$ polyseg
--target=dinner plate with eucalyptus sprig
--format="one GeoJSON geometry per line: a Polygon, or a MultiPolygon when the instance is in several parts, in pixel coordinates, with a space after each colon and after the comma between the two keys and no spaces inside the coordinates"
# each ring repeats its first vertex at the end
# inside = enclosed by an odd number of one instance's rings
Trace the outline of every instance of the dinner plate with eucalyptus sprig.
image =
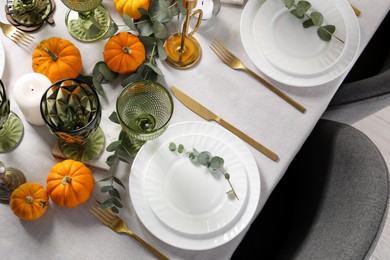
{"type": "Polygon", "coordinates": [[[346,71],[353,63],[356,57],[360,41],[360,29],[355,14],[347,1],[329,0],[330,1],[314,0],[251,0],[246,4],[241,17],[241,37],[245,50],[256,67],[269,77],[279,82],[289,85],[300,87],[309,87],[323,84],[332,81],[346,71]]]}
{"type": "Polygon", "coordinates": [[[133,163],[130,175],[129,185],[130,195],[135,210],[141,221],[150,232],[163,241],[176,247],[193,250],[202,250],[212,248],[226,243],[235,237],[250,223],[258,204],[260,196],[260,177],[256,163],[245,143],[225,129],[212,123],[196,122],[182,122],[170,126],[162,136],[144,145],[138,153],[133,163]]]}

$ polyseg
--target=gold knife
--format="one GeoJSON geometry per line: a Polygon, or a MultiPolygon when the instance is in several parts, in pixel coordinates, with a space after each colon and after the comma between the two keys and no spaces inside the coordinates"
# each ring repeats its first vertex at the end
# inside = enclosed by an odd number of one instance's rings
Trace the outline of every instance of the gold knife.
{"type": "Polygon", "coordinates": [[[261,144],[235,127],[224,120],[190,97],[178,89],[171,85],[171,90],[178,100],[182,103],[188,108],[203,118],[209,121],[212,120],[218,123],[239,137],[271,159],[275,161],[279,161],[279,156],[261,144]]]}

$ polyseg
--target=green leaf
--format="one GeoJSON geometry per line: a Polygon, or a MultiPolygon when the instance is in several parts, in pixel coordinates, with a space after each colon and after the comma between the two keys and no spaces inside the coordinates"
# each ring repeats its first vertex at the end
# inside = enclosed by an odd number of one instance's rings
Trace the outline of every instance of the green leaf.
{"type": "MultiPolygon", "coordinates": [[[[114,153],[114,155],[110,155],[106,160],[106,164],[109,166],[115,165],[118,161],[119,160],[118,155],[117,157],[114,153]]],[[[111,176],[110,177],[111,179],[111,176]]]]}
{"type": "Polygon", "coordinates": [[[178,153],[183,153],[185,149],[183,144],[179,144],[178,149],[178,153]]]}
{"type": "Polygon", "coordinates": [[[157,53],[160,60],[165,60],[167,58],[167,54],[162,41],[159,39],[156,41],[157,45],[157,53]]]}
{"type": "Polygon", "coordinates": [[[141,74],[137,73],[134,73],[132,74],[123,80],[121,84],[122,87],[125,87],[136,81],[142,80],[143,79],[141,74]]]}
{"type": "Polygon", "coordinates": [[[294,4],[294,0],[284,0],[284,5],[285,3],[286,8],[291,9],[292,8],[294,4]]]}
{"type": "Polygon", "coordinates": [[[207,151],[204,151],[200,153],[199,154],[197,157],[198,159],[197,160],[201,165],[205,166],[209,165],[209,164],[211,157],[211,153],[207,151]]]}
{"type": "Polygon", "coordinates": [[[124,206],[122,204],[121,201],[116,198],[113,198],[113,201],[112,201],[115,206],[121,208],[124,206]]]}
{"type": "Polygon", "coordinates": [[[310,16],[314,25],[319,26],[321,26],[323,22],[323,15],[321,13],[317,12],[312,12],[310,16]]]}
{"type": "Polygon", "coordinates": [[[112,123],[113,122],[117,124],[120,124],[116,111],[115,111],[111,113],[109,117],[109,119],[112,123]]]}
{"type": "Polygon", "coordinates": [[[324,41],[330,41],[335,30],[335,26],[331,25],[326,25],[328,26],[322,26],[318,28],[317,33],[320,38],[324,41]]]}
{"type": "Polygon", "coordinates": [[[216,156],[214,157],[212,157],[208,166],[208,168],[211,172],[215,172],[219,169],[222,169],[224,164],[224,160],[220,157],[216,156]]]}
{"type": "Polygon", "coordinates": [[[141,7],[136,9],[143,15],[146,16],[150,16],[150,12],[149,14],[148,10],[145,9],[141,7]]]}
{"type": "Polygon", "coordinates": [[[105,208],[110,208],[114,205],[110,197],[109,199],[108,199],[104,201],[100,204],[100,207],[105,208]]]}
{"type": "Polygon", "coordinates": [[[158,39],[164,39],[168,37],[168,28],[162,23],[158,21],[155,21],[153,24],[153,28],[154,36],[158,39]]]}
{"type": "Polygon", "coordinates": [[[308,28],[314,26],[314,24],[312,20],[313,19],[308,19],[304,21],[302,25],[303,25],[304,28],[308,28]]]}
{"type": "Polygon", "coordinates": [[[156,66],[151,63],[152,62],[145,62],[144,65],[149,67],[150,68],[159,75],[163,75],[162,71],[156,66]]]}
{"type": "Polygon", "coordinates": [[[118,214],[119,212],[119,210],[114,206],[112,206],[111,209],[114,213],[118,214]]]}
{"type": "Polygon", "coordinates": [[[93,84],[93,85],[95,89],[98,93],[98,94],[102,96],[104,95],[104,91],[103,88],[101,84],[101,81],[97,78],[99,77],[93,76],[92,80],[93,84]]]}
{"type": "Polygon", "coordinates": [[[176,144],[172,142],[170,142],[169,145],[169,150],[172,151],[176,151],[176,144]]]}
{"type": "Polygon", "coordinates": [[[110,25],[108,30],[104,36],[103,39],[107,39],[115,35],[118,30],[118,27],[116,23],[111,19],[110,25]]]}
{"type": "Polygon", "coordinates": [[[117,148],[118,150],[118,147],[122,145],[122,141],[118,140],[116,141],[115,141],[111,143],[106,147],[106,151],[110,152],[114,152],[117,148]]]}
{"type": "Polygon", "coordinates": [[[126,14],[123,15],[123,20],[126,25],[127,26],[128,26],[130,30],[138,32],[138,30],[134,23],[134,21],[131,17],[126,14]]]}
{"type": "Polygon", "coordinates": [[[113,178],[114,182],[121,186],[123,189],[126,189],[124,185],[121,180],[114,176],[113,178]]]}
{"type": "Polygon", "coordinates": [[[151,21],[147,20],[142,20],[142,22],[139,22],[137,27],[139,32],[140,36],[149,36],[153,34],[153,23],[151,21]]]}
{"type": "Polygon", "coordinates": [[[104,178],[100,180],[99,181],[99,182],[111,180],[112,178],[112,176],[108,176],[104,178]]]}
{"type": "Polygon", "coordinates": [[[113,186],[102,186],[100,189],[100,191],[104,193],[108,192],[113,189],[113,186]]]}
{"type": "Polygon", "coordinates": [[[150,7],[149,6],[149,11],[152,17],[155,17],[155,20],[160,22],[163,23],[168,22],[173,18],[173,14],[170,8],[169,9],[169,5],[166,0],[158,0],[156,1],[152,1],[150,7]]]}
{"type": "Polygon", "coordinates": [[[120,200],[120,195],[119,191],[115,188],[113,187],[110,191],[109,189],[109,194],[112,198],[116,198],[120,200]]]}
{"type": "Polygon", "coordinates": [[[292,9],[290,12],[292,15],[299,19],[303,19],[304,17],[304,15],[298,12],[297,9],[292,9]]]}
{"type": "Polygon", "coordinates": [[[105,83],[112,80],[117,78],[118,74],[109,69],[109,68],[105,62],[101,61],[96,64],[98,70],[102,75],[105,81],[102,83],[105,83]]]}
{"type": "Polygon", "coordinates": [[[305,0],[298,2],[296,7],[297,11],[298,14],[303,15],[310,9],[311,5],[308,1],[303,1],[305,0]]]}

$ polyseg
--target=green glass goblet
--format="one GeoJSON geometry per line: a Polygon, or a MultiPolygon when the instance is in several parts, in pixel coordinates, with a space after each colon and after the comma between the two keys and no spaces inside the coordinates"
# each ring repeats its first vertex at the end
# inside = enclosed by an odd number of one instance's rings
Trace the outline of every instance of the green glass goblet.
{"type": "Polygon", "coordinates": [[[142,80],[140,81],[134,82],[124,88],[118,98],[117,97],[116,108],[117,116],[124,132],[127,134],[131,142],[131,147],[127,147],[132,156],[135,156],[139,150],[146,141],[154,139],[161,135],[166,129],[173,114],[174,107],[172,97],[166,88],[157,82],[146,80],[142,80]]]}
{"type": "Polygon", "coordinates": [[[97,93],[93,87],[78,79],[63,79],[51,85],[42,96],[40,109],[42,117],[50,131],[59,138],[59,146],[61,151],[65,157],[84,162],[97,158],[101,154],[104,149],[105,143],[105,137],[103,131],[99,126],[101,118],[101,107],[97,93]]]}
{"type": "Polygon", "coordinates": [[[14,113],[10,109],[10,104],[6,91],[5,87],[2,81],[0,79],[0,153],[8,152],[14,148],[19,144],[23,137],[24,129],[23,125],[19,117],[14,113]]]}
{"type": "Polygon", "coordinates": [[[110,27],[111,19],[109,12],[101,5],[102,0],[61,0],[70,10],[67,12],[65,20],[68,31],[73,37],[81,41],[88,42],[95,41],[102,38],[106,34],[110,27]]]}

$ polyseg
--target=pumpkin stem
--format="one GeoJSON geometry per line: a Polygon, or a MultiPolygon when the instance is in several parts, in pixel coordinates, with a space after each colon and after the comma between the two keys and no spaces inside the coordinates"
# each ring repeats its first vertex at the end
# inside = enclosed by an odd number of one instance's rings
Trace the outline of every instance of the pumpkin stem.
{"type": "Polygon", "coordinates": [[[71,183],[72,179],[69,175],[68,175],[64,177],[62,181],[62,184],[65,185],[67,184],[65,183],[71,183]]]}
{"type": "Polygon", "coordinates": [[[53,61],[57,61],[58,59],[58,55],[54,53],[49,49],[46,47],[45,50],[49,55],[50,57],[53,61]]]}
{"type": "Polygon", "coordinates": [[[132,54],[132,51],[130,47],[126,46],[122,48],[122,52],[126,54],[127,53],[128,54],[132,54]]]}
{"type": "Polygon", "coordinates": [[[28,195],[28,196],[25,197],[25,201],[28,205],[29,204],[33,203],[34,200],[33,197],[28,195]]]}

